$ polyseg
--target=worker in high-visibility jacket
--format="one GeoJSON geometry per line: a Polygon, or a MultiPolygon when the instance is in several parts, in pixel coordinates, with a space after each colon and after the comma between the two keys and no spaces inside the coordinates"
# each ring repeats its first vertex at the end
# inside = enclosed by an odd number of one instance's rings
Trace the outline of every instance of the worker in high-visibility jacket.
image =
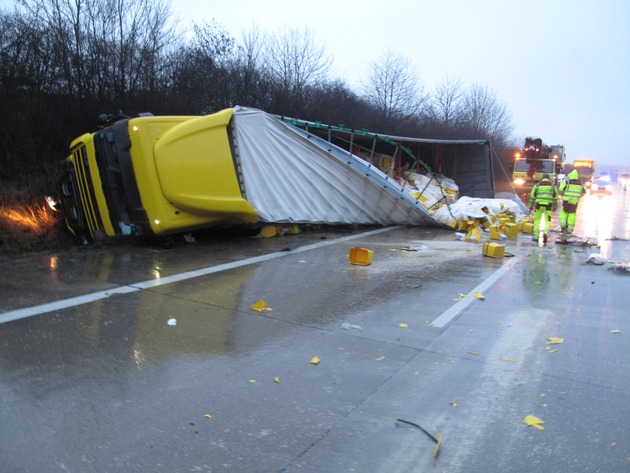
{"type": "Polygon", "coordinates": [[[562,200],[562,207],[559,216],[561,231],[561,240],[566,241],[567,235],[572,235],[576,221],[576,214],[579,201],[583,195],[587,194],[587,189],[579,178],[578,171],[574,169],[568,174],[567,179],[560,184],[559,193],[562,200]]]}
{"type": "Polygon", "coordinates": [[[556,186],[551,180],[549,174],[544,174],[542,178],[532,189],[530,194],[529,205],[530,210],[535,210],[532,240],[538,243],[540,234],[540,226],[541,220],[544,216],[543,240],[546,245],[549,234],[551,223],[551,213],[557,209],[558,199],[558,190],[556,186]]]}

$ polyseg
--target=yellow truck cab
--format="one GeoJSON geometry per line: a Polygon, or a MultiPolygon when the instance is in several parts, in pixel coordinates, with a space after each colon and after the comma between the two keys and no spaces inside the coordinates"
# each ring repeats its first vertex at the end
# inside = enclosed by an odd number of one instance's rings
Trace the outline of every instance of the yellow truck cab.
{"type": "Polygon", "coordinates": [[[68,226],[73,233],[95,240],[119,235],[160,236],[203,227],[224,224],[228,225],[253,223],[258,219],[257,211],[244,199],[239,176],[239,167],[234,157],[230,136],[230,124],[234,109],[226,109],[212,115],[196,117],[178,116],[143,116],[135,118],[124,118],[96,132],[80,136],[71,143],[67,161],[69,168],[61,184],[61,202],[68,226]]]}

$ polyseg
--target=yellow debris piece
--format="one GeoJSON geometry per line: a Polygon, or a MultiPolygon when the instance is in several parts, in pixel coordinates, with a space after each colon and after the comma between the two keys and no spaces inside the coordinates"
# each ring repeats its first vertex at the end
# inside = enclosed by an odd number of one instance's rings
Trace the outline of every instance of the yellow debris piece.
{"type": "Polygon", "coordinates": [[[314,365],[318,365],[320,362],[320,358],[316,356],[315,356],[311,359],[310,363],[314,365]]]}
{"type": "Polygon", "coordinates": [[[564,343],[564,339],[563,338],[555,337],[548,337],[547,340],[548,340],[547,345],[556,344],[562,344],[564,343]]]}
{"type": "Polygon", "coordinates": [[[467,241],[465,240],[470,240],[475,242],[479,242],[482,236],[480,230],[475,227],[468,231],[467,235],[464,236],[462,240],[467,241]]]}
{"type": "Polygon", "coordinates": [[[442,441],[442,435],[438,433],[437,436],[438,441],[434,450],[433,456],[436,457],[438,456],[440,449],[442,441]]]}
{"type": "Polygon", "coordinates": [[[249,383],[256,383],[256,380],[255,379],[251,379],[250,378],[249,383]]]}
{"type": "Polygon", "coordinates": [[[545,430],[543,426],[540,424],[544,424],[544,421],[537,417],[532,415],[527,415],[523,421],[527,426],[531,426],[539,430],[545,430]]]}
{"type": "Polygon", "coordinates": [[[618,334],[622,333],[622,331],[618,329],[613,329],[615,330],[611,330],[611,333],[615,334],[620,333],[618,334]]]}
{"type": "Polygon", "coordinates": [[[204,418],[209,419],[210,419],[213,417],[209,414],[204,414],[204,418]]]}
{"type": "Polygon", "coordinates": [[[381,361],[385,359],[385,356],[380,356],[376,358],[376,361],[381,361]]]}
{"type": "Polygon", "coordinates": [[[471,351],[467,352],[471,355],[476,355],[480,354],[477,352],[471,351]]]}
{"type": "Polygon", "coordinates": [[[483,293],[477,292],[476,293],[475,291],[474,296],[477,298],[481,300],[485,300],[485,297],[481,294],[483,293]]]}
{"type": "Polygon", "coordinates": [[[252,308],[250,309],[261,312],[265,310],[271,311],[272,309],[268,307],[265,301],[261,299],[250,307],[252,308]]]}
{"type": "Polygon", "coordinates": [[[451,402],[450,405],[453,407],[457,407],[458,405],[459,404],[455,402],[451,402]]]}
{"type": "Polygon", "coordinates": [[[509,362],[518,362],[518,360],[514,358],[506,358],[505,357],[501,358],[502,361],[509,362]]]}
{"type": "Polygon", "coordinates": [[[408,324],[406,323],[400,323],[399,326],[401,328],[408,328],[408,324]]]}
{"type": "Polygon", "coordinates": [[[278,384],[280,384],[280,378],[276,376],[275,378],[274,376],[274,382],[278,384]]]}
{"type": "Polygon", "coordinates": [[[457,301],[464,299],[462,298],[466,297],[465,295],[460,293],[457,298],[453,299],[457,301]]]}

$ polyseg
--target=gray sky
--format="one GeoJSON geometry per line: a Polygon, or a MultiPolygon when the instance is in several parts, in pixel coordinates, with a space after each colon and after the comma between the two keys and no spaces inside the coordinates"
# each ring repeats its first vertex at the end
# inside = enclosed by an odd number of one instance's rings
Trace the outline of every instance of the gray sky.
{"type": "MultiPolygon", "coordinates": [[[[569,163],[575,159],[592,159],[601,164],[630,167],[630,0],[320,0],[313,2],[290,0],[232,0],[222,1],[172,0],[173,12],[182,19],[182,26],[214,20],[223,25],[232,36],[240,38],[241,32],[256,26],[264,32],[273,32],[284,26],[300,29],[307,26],[333,59],[335,76],[345,80],[358,92],[359,84],[367,79],[368,66],[387,50],[394,50],[410,60],[418,76],[428,91],[448,78],[461,80],[466,86],[475,83],[489,88],[511,113],[519,142],[526,136],[540,136],[546,144],[565,144],[569,163]]],[[[14,1],[0,0],[0,5],[11,6],[14,1]]]]}
{"type": "Polygon", "coordinates": [[[569,161],[576,159],[591,159],[610,165],[630,165],[630,0],[396,0],[380,1],[358,0],[320,0],[313,2],[278,0],[240,0],[205,2],[194,0],[173,1],[173,9],[185,21],[217,21],[236,37],[254,25],[263,31],[272,32],[284,26],[295,28],[308,27],[333,58],[335,73],[357,90],[360,83],[367,79],[368,65],[388,49],[397,51],[412,62],[418,76],[428,90],[447,78],[459,79],[465,84],[477,83],[490,89],[512,114],[516,137],[538,136],[547,144],[565,144],[569,161]]]}

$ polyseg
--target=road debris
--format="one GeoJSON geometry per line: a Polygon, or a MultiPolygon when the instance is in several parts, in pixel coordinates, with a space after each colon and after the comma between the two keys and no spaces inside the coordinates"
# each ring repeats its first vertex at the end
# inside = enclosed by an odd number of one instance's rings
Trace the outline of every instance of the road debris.
{"type": "Polygon", "coordinates": [[[616,263],[618,264],[614,264],[607,269],[615,271],[625,274],[630,274],[630,263],[616,263]]]}
{"type": "Polygon", "coordinates": [[[441,445],[442,439],[442,435],[438,433],[437,436],[434,436],[418,424],[398,418],[396,421],[410,425],[416,427],[424,433],[436,443],[436,446],[434,450],[433,456],[436,457],[438,456],[441,445]]]}
{"type": "Polygon", "coordinates": [[[535,428],[539,430],[545,430],[545,428],[541,425],[545,423],[544,422],[543,420],[537,417],[532,415],[527,415],[523,421],[527,426],[530,426],[535,428]]]}
{"type": "Polygon", "coordinates": [[[261,299],[257,302],[251,306],[251,309],[256,311],[261,312],[265,310],[269,311],[273,310],[269,307],[268,307],[265,301],[261,299]]]}

